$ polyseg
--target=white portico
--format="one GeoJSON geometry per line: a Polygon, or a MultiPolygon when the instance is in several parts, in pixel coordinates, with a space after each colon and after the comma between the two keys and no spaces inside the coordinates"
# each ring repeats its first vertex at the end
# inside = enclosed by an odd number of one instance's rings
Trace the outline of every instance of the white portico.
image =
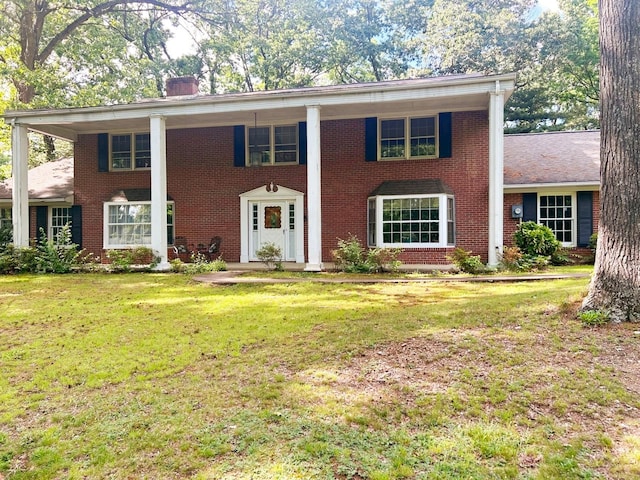
{"type": "Polygon", "coordinates": [[[495,264],[502,247],[502,153],[503,104],[514,89],[515,75],[510,74],[494,76],[467,75],[422,79],[211,96],[189,95],[146,101],[132,104],[70,109],[17,111],[7,112],[4,119],[12,125],[14,187],[13,192],[13,224],[15,245],[25,246],[29,244],[27,163],[28,153],[28,131],[40,132],[75,142],[80,135],[126,132],[149,132],[150,145],[151,232],[149,245],[161,259],[160,268],[168,268],[167,242],[167,130],[245,125],[259,125],[261,121],[305,124],[304,141],[298,145],[305,151],[306,179],[305,193],[284,185],[276,185],[278,192],[267,192],[265,186],[243,192],[240,197],[240,228],[236,234],[240,240],[240,262],[251,262],[255,245],[250,229],[254,205],[259,205],[259,235],[265,238],[276,234],[265,227],[265,207],[279,207],[281,217],[280,232],[283,236],[288,259],[305,265],[310,272],[323,269],[323,243],[322,180],[321,121],[375,117],[407,116],[441,112],[487,111],[489,115],[489,264],[495,264]]]}

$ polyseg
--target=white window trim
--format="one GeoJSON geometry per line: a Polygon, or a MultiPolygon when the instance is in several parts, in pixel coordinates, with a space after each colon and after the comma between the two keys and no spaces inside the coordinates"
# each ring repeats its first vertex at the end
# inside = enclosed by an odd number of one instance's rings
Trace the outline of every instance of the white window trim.
{"type": "MultiPolygon", "coordinates": [[[[455,247],[455,195],[443,194],[424,194],[402,195],[379,195],[368,199],[376,199],[375,212],[376,216],[375,223],[375,233],[376,245],[368,245],[371,247],[384,247],[408,249],[441,248],[455,247]],[[421,199],[423,198],[439,198],[439,237],[440,241],[437,243],[385,243],[383,239],[383,202],[387,200],[421,199]],[[447,215],[449,198],[452,198],[454,202],[454,244],[448,244],[448,220],[447,215]]],[[[369,203],[367,200],[367,238],[369,238],[369,225],[371,224],[369,216],[369,203]]]]}
{"type": "Polygon", "coordinates": [[[572,224],[571,236],[573,240],[572,242],[560,242],[563,247],[577,247],[577,197],[576,192],[558,191],[545,191],[543,192],[538,192],[537,197],[537,212],[536,212],[538,223],[542,225],[541,212],[541,197],[556,196],[571,196],[572,216],[571,218],[572,224]]]}
{"type": "Polygon", "coordinates": [[[249,167],[270,166],[285,166],[296,165],[300,163],[299,127],[298,123],[286,123],[282,124],[268,124],[246,125],[245,132],[246,132],[245,141],[245,157],[246,159],[245,166],[249,167]],[[275,127],[295,127],[296,135],[295,134],[296,146],[296,162],[275,162],[275,127]],[[251,164],[250,143],[250,128],[269,128],[269,141],[270,163],[251,164]]]}
{"type": "Polygon", "coordinates": [[[136,139],[136,135],[150,135],[150,132],[143,132],[133,132],[111,133],[109,135],[109,170],[113,172],[147,171],[151,170],[151,167],[140,167],[136,168],[135,164],[136,162],[135,155],[136,151],[135,144],[136,139]],[[127,136],[128,134],[130,137],[130,142],[131,148],[130,152],[131,158],[131,166],[128,168],[115,168],[113,165],[113,143],[112,138],[115,136],[127,136]]]}
{"type": "MultiPolygon", "coordinates": [[[[151,236],[149,243],[141,244],[109,244],[109,206],[134,205],[151,205],[151,201],[129,201],[127,202],[104,202],[103,207],[103,249],[107,250],[122,249],[133,249],[139,247],[151,247],[151,236]]],[[[175,236],[175,203],[172,201],[167,201],[167,205],[171,205],[173,210],[173,224],[168,224],[167,227],[173,227],[175,236]]]]}
{"type": "Polygon", "coordinates": [[[53,208],[63,208],[69,210],[69,219],[67,223],[71,226],[72,216],[71,207],[63,205],[53,205],[49,206],[47,218],[47,224],[48,222],[47,231],[47,238],[52,241],[55,241],[55,236],[53,232],[54,227],[53,224],[53,208]]]}
{"type": "Polygon", "coordinates": [[[377,155],[379,161],[391,161],[439,158],[439,115],[421,115],[419,116],[404,117],[402,116],[379,118],[377,128],[377,155]],[[412,119],[419,119],[422,118],[434,118],[435,151],[434,155],[418,156],[410,156],[411,145],[410,124],[412,119]],[[402,157],[382,157],[382,121],[404,120],[405,125],[404,129],[405,137],[405,155],[402,157]]]}

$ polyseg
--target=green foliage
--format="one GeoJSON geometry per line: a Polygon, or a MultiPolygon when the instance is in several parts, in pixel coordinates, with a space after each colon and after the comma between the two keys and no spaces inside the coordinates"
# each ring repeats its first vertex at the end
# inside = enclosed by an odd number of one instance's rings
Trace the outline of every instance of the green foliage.
{"type": "Polygon", "coordinates": [[[59,232],[55,239],[48,239],[44,229],[40,229],[40,241],[36,247],[37,252],[36,267],[38,273],[70,273],[74,267],[78,265],[81,252],[71,239],[71,232],[70,227],[67,223],[59,232]]]}
{"type": "Polygon", "coordinates": [[[338,271],[342,271],[346,273],[378,273],[388,271],[397,272],[401,264],[398,258],[403,249],[398,248],[383,248],[379,247],[366,249],[362,245],[357,236],[350,234],[346,240],[342,239],[338,239],[338,248],[332,251],[332,255],[335,267],[338,271]]]}
{"type": "Polygon", "coordinates": [[[158,260],[155,256],[151,248],[142,246],[141,246],[130,249],[114,250],[108,250],[106,254],[107,258],[109,261],[112,272],[130,272],[134,266],[148,266],[148,268],[152,268],[157,265],[158,260]]]}
{"type": "Polygon", "coordinates": [[[227,267],[226,263],[221,256],[210,262],[206,256],[198,252],[192,252],[191,257],[191,263],[183,263],[178,257],[170,262],[172,271],[178,273],[183,273],[190,275],[220,271],[226,271],[227,267]]]}
{"type": "Polygon", "coordinates": [[[596,248],[597,250],[598,233],[596,232],[590,236],[589,241],[588,247],[593,251],[595,252],[596,248]]]}
{"type": "Polygon", "coordinates": [[[256,252],[256,256],[260,261],[264,263],[268,270],[282,271],[282,252],[280,247],[275,244],[271,242],[267,242],[262,245],[256,252]]]}
{"type": "Polygon", "coordinates": [[[486,271],[486,267],[482,262],[479,255],[471,255],[472,251],[467,251],[459,247],[458,247],[446,258],[450,261],[461,271],[466,273],[475,274],[483,273],[486,271]]]}
{"type": "Polygon", "coordinates": [[[578,317],[579,319],[585,327],[596,327],[606,325],[609,321],[609,316],[604,312],[596,310],[586,310],[578,313],[578,317]]]}
{"type": "Polygon", "coordinates": [[[514,235],[514,239],[515,243],[525,255],[530,255],[551,256],[562,246],[556,238],[552,230],[548,227],[532,221],[528,221],[520,224],[514,235]]]}

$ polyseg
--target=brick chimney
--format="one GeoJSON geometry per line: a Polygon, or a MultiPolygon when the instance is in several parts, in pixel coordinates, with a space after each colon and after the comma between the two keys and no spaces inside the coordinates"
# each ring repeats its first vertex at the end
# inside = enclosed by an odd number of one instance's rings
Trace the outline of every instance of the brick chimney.
{"type": "Polygon", "coordinates": [[[196,78],[192,76],[187,76],[183,77],[167,78],[166,85],[166,96],[169,97],[187,95],[196,95],[198,92],[198,82],[196,78]]]}

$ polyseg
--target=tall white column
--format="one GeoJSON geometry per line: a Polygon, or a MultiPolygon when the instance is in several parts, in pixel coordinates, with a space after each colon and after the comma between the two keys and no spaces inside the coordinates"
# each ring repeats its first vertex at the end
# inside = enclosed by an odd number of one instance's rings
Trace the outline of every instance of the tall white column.
{"type": "Polygon", "coordinates": [[[503,250],[503,237],[504,233],[503,220],[503,209],[504,197],[503,186],[504,164],[503,154],[504,146],[504,91],[500,91],[500,83],[496,80],[495,91],[490,94],[489,117],[489,241],[488,264],[494,266],[498,264],[503,250]]]}
{"type": "Polygon", "coordinates": [[[14,245],[18,247],[25,247],[29,245],[29,209],[28,186],[28,151],[29,147],[28,136],[28,131],[25,126],[17,124],[12,124],[12,174],[13,178],[12,205],[13,241],[14,245]]]}
{"type": "Polygon", "coordinates": [[[320,107],[316,105],[307,107],[307,218],[308,240],[308,256],[305,271],[319,271],[323,270],[322,259],[322,238],[321,191],[321,149],[320,126],[320,107]]]}
{"type": "Polygon", "coordinates": [[[156,269],[161,270],[167,270],[171,267],[168,262],[167,250],[168,246],[167,237],[167,185],[166,162],[166,137],[165,118],[160,115],[152,115],[150,119],[151,175],[151,236],[152,248],[155,255],[159,256],[160,260],[156,269]]]}

